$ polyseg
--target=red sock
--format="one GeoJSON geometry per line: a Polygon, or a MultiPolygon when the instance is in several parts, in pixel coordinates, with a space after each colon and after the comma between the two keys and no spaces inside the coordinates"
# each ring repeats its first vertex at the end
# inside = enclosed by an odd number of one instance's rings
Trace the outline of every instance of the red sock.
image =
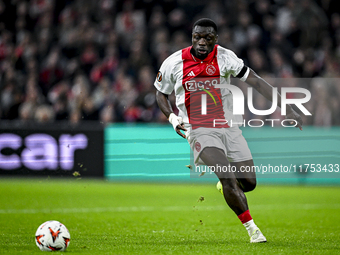
{"type": "Polygon", "coordinates": [[[242,223],[243,224],[251,220],[252,220],[252,218],[249,212],[249,210],[246,211],[242,213],[243,214],[238,215],[238,217],[242,223]]]}

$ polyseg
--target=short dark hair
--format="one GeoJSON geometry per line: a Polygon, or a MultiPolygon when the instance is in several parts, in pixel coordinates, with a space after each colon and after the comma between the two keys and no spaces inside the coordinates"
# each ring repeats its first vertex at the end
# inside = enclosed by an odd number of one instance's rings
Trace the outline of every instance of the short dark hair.
{"type": "Polygon", "coordinates": [[[217,35],[218,30],[217,32],[217,27],[216,23],[212,20],[207,18],[203,18],[198,20],[194,23],[194,24],[192,28],[193,30],[196,26],[209,27],[213,27],[217,35]]]}

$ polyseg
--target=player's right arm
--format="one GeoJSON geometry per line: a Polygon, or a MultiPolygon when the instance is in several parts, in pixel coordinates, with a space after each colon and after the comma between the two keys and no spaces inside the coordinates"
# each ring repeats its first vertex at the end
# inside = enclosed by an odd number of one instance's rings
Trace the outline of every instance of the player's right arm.
{"type": "Polygon", "coordinates": [[[174,77],[174,69],[176,61],[178,58],[178,54],[182,52],[178,51],[166,59],[161,66],[156,78],[154,85],[157,90],[156,95],[157,104],[163,113],[167,118],[172,125],[177,134],[184,138],[187,138],[180,130],[186,131],[182,118],[174,114],[171,104],[168,97],[173,91],[175,86],[176,81],[176,77],[174,77]]]}
{"type": "Polygon", "coordinates": [[[157,103],[159,107],[163,113],[167,118],[172,125],[177,134],[183,137],[184,138],[186,138],[185,134],[182,133],[181,130],[186,131],[185,127],[184,126],[182,118],[177,116],[173,113],[172,107],[167,95],[159,91],[156,92],[156,97],[157,103]]]}

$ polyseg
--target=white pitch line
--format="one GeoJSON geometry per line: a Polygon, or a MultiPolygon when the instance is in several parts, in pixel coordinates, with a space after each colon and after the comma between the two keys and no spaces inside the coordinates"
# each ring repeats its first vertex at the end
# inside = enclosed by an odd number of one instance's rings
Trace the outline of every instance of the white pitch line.
{"type": "MultiPolygon", "coordinates": [[[[193,211],[197,210],[202,211],[213,211],[230,210],[226,205],[214,206],[203,206],[198,204],[194,206],[166,206],[162,207],[146,206],[117,207],[105,207],[83,208],[59,208],[47,209],[49,208],[41,209],[0,209],[0,214],[27,214],[50,213],[91,213],[114,212],[145,212],[162,211],[166,212],[175,211],[193,211]]],[[[278,205],[271,204],[273,205],[251,205],[250,208],[252,210],[292,210],[297,209],[301,210],[328,209],[340,209],[340,204],[293,204],[289,205],[285,204],[276,204],[278,205]]]]}
{"type": "MultiPolygon", "coordinates": [[[[64,208],[42,209],[10,209],[4,210],[0,209],[0,214],[26,214],[49,213],[87,213],[116,212],[131,212],[166,211],[187,211],[194,210],[198,208],[198,206],[190,206],[192,207],[184,206],[167,206],[163,207],[141,206],[139,207],[134,206],[130,207],[106,207],[84,208],[64,208]]],[[[226,209],[226,206],[210,206],[206,207],[199,207],[200,210],[222,210],[226,209]]]]}

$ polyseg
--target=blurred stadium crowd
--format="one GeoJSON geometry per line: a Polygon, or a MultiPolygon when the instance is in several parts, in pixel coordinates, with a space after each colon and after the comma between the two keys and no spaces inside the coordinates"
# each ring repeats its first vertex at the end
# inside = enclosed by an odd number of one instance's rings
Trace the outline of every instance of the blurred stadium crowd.
{"type": "MultiPolygon", "coordinates": [[[[164,59],[172,53],[180,49],[191,45],[191,33],[192,25],[198,18],[207,17],[213,19],[219,27],[219,44],[232,50],[252,68],[275,85],[275,78],[297,78],[289,86],[305,87],[311,91],[312,99],[306,106],[314,116],[304,118],[306,125],[328,126],[340,124],[340,85],[339,81],[340,71],[340,6],[336,0],[208,0],[134,0],[0,0],[0,99],[0,119],[19,120],[24,123],[66,120],[72,123],[94,120],[104,123],[119,122],[160,122],[167,121],[158,108],[155,99],[154,79],[159,67],[164,59]]],[[[257,98],[255,107],[268,107],[263,99],[257,98]]],[[[245,117],[251,117],[248,112],[245,117]]]]}

